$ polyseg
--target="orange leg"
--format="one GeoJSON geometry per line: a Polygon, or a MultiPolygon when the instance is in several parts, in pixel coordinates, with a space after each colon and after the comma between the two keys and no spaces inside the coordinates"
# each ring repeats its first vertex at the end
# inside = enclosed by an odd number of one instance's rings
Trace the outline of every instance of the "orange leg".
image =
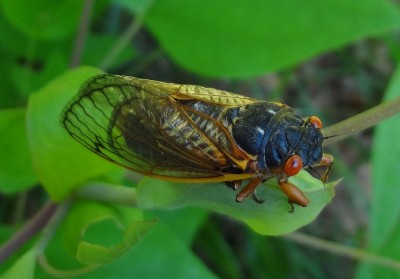
{"type": "Polygon", "coordinates": [[[247,197],[251,195],[253,195],[255,201],[261,203],[259,202],[263,202],[256,196],[255,195],[255,190],[257,187],[262,181],[260,177],[253,177],[248,184],[237,194],[236,199],[237,202],[241,202],[247,197]]]}
{"type": "Polygon", "coordinates": [[[280,186],[282,190],[286,195],[291,206],[291,210],[288,212],[293,212],[294,210],[293,203],[297,204],[301,206],[305,207],[308,205],[309,201],[307,197],[305,195],[297,186],[290,182],[286,179],[283,179],[278,181],[278,183],[280,186]]]}
{"type": "Polygon", "coordinates": [[[332,155],[328,154],[323,154],[321,161],[317,164],[312,167],[325,167],[325,170],[321,177],[322,182],[325,183],[328,179],[329,174],[331,170],[333,163],[334,160],[332,155]]]}

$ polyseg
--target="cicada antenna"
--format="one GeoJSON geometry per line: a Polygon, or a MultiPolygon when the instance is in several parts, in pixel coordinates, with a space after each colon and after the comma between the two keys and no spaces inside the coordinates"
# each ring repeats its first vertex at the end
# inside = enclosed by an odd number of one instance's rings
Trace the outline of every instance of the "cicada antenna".
{"type": "Polygon", "coordinates": [[[340,133],[332,135],[326,136],[325,135],[324,140],[331,138],[332,138],[343,135],[347,134],[352,132],[352,130],[348,130],[350,131],[347,131],[340,133]]]}
{"type": "Polygon", "coordinates": [[[326,136],[323,137],[324,140],[323,145],[324,146],[331,144],[344,138],[348,136],[353,133],[354,133],[355,129],[351,129],[340,133],[335,134],[326,136]]]}

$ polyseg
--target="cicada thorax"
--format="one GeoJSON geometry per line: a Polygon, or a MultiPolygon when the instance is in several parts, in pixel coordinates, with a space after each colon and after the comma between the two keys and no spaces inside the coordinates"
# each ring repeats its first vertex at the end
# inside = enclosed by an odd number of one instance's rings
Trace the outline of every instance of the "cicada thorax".
{"type": "Polygon", "coordinates": [[[257,160],[259,171],[266,174],[275,174],[283,171],[284,164],[288,158],[294,155],[301,157],[303,167],[309,166],[319,162],[322,156],[322,146],[323,136],[319,128],[315,127],[305,119],[303,119],[294,113],[290,107],[281,104],[264,102],[261,102],[256,104],[247,106],[242,110],[238,114],[232,125],[232,133],[237,144],[247,152],[251,154],[257,155],[257,160]]]}

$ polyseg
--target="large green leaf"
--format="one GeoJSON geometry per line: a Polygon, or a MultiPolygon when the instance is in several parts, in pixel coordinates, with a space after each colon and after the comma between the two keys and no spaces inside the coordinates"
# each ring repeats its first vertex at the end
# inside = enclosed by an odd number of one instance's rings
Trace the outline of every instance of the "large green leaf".
{"type": "Polygon", "coordinates": [[[374,0],[355,0],[351,1],[337,0],[320,1],[316,0],[299,1],[295,0],[282,1],[268,0],[208,0],[196,1],[174,0],[156,1],[146,19],[146,24],[169,55],[181,66],[201,74],[213,76],[221,76],[240,77],[260,74],[296,64],[321,52],[341,46],[352,41],[400,27],[400,11],[388,1],[374,0]]]}
{"type": "Polygon", "coordinates": [[[70,34],[74,31],[78,24],[83,4],[83,1],[79,0],[64,0],[60,1],[44,0],[29,1],[21,0],[3,0],[0,3],[5,15],[16,27],[29,36],[38,39],[54,40],[63,38],[70,34]]]}
{"type": "Polygon", "coordinates": [[[70,71],[56,79],[30,97],[29,102],[27,116],[28,130],[28,134],[37,176],[42,185],[46,188],[52,199],[58,201],[64,198],[76,187],[91,177],[97,176],[111,170],[115,170],[120,168],[93,154],[85,148],[73,140],[69,135],[62,127],[59,118],[64,107],[72,97],[77,93],[81,83],[89,77],[98,74],[100,71],[96,69],[87,67],[83,67],[76,70],[70,71]]]}
{"type": "MultiPolygon", "coordinates": [[[[380,124],[376,128],[374,136],[372,158],[373,181],[370,230],[368,248],[371,252],[400,261],[400,205],[398,198],[400,195],[400,166],[398,160],[400,157],[400,129],[398,129],[400,121],[400,115],[396,115],[380,124]]],[[[398,278],[399,275],[398,270],[393,270],[383,267],[362,264],[359,269],[357,278],[367,279],[370,278],[398,278]]],[[[385,102],[400,96],[400,66],[394,75],[390,85],[385,95],[385,102]]]]}
{"type": "Polygon", "coordinates": [[[36,181],[36,179],[32,164],[32,160],[29,147],[26,129],[25,112],[25,108],[16,108],[14,109],[6,109],[0,110],[0,163],[0,191],[4,193],[13,193],[23,191],[34,185],[36,181]]]}
{"type": "Polygon", "coordinates": [[[301,188],[311,201],[309,205],[305,208],[295,206],[295,210],[292,214],[288,212],[291,208],[286,197],[279,188],[275,180],[268,181],[265,186],[260,186],[257,190],[257,194],[265,200],[262,204],[258,204],[250,198],[241,203],[235,202],[235,192],[222,184],[174,184],[150,178],[146,178],[141,181],[137,192],[139,207],[150,209],[157,208],[174,208],[183,206],[194,205],[204,207],[230,216],[233,218],[238,219],[248,224],[251,228],[259,233],[269,235],[277,235],[287,233],[307,224],[316,218],[325,205],[329,203],[334,195],[334,190],[335,182],[324,185],[321,181],[312,177],[304,171],[295,177],[291,178],[291,181],[301,188]]]}

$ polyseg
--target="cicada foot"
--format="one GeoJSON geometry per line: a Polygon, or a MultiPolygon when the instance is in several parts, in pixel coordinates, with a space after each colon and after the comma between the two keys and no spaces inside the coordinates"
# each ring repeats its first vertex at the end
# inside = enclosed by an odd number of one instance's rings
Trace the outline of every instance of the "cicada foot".
{"type": "Polygon", "coordinates": [[[294,213],[294,207],[293,202],[289,199],[288,198],[288,202],[291,208],[291,209],[287,211],[290,213],[294,213]]]}
{"type": "Polygon", "coordinates": [[[262,204],[264,201],[264,199],[260,198],[257,194],[255,189],[252,195],[253,200],[257,203],[260,204],[262,204]]]}

